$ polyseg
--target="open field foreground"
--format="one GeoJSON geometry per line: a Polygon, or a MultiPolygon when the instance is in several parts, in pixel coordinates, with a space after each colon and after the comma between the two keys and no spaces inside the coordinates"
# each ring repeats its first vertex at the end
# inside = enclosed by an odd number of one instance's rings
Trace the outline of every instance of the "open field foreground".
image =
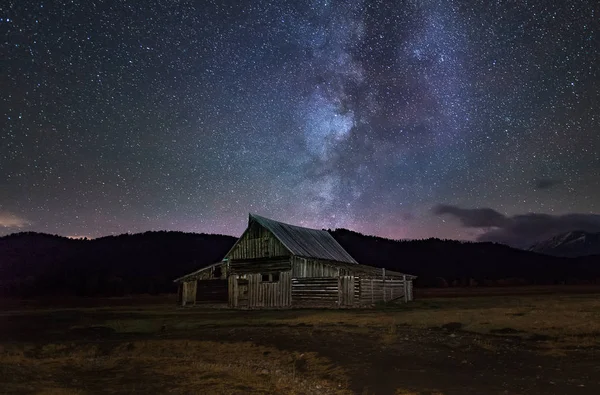
{"type": "Polygon", "coordinates": [[[171,304],[141,304],[122,306],[48,309],[13,306],[0,314],[0,392],[11,394],[121,394],[144,393],[199,394],[445,394],[600,394],[600,294],[582,295],[540,295],[434,298],[371,310],[315,310],[247,311],[217,310],[198,307],[181,309],[171,304]]]}

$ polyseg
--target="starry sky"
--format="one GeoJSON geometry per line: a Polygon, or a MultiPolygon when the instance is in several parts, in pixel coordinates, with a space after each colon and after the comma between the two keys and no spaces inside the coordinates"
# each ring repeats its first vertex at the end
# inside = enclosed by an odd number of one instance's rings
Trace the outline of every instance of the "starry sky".
{"type": "Polygon", "coordinates": [[[548,233],[580,228],[600,231],[600,9],[594,0],[535,1],[355,1],[175,1],[47,1],[9,0],[0,6],[0,234],[29,230],[72,236],[96,236],[161,229],[239,235],[244,230],[249,212],[300,225],[319,228],[345,228],[396,239],[434,237],[508,242],[546,237],[548,233]]]}

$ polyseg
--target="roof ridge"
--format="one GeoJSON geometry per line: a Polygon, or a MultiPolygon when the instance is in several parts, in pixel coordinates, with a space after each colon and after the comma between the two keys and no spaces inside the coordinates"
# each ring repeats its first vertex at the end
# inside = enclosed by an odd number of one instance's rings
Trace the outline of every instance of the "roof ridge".
{"type": "Polygon", "coordinates": [[[356,260],[347,252],[327,230],[310,228],[286,223],[251,213],[249,213],[249,226],[253,219],[261,225],[269,230],[293,255],[311,257],[349,263],[357,264],[356,260]],[[311,251],[310,244],[317,246],[317,248],[311,251]]]}
{"type": "Polygon", "coordinates": [[[309,230],[321,232],[325,232],[329,233],[326,230],[313,228],[297,225],[284,222],[270,218],[262,216],[255,214],[249,213],[250,218],[256,218],[263,219],[269,221],[276,222],[283,225],[306,230],[309,230]]]}

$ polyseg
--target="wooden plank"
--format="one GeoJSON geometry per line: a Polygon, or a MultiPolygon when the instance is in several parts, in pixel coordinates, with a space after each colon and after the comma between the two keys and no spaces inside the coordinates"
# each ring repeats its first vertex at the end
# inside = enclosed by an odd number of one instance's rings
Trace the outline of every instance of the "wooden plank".
{"type": "Polygon", "coordinates": [[[238,287],[238,279],[236,275],[230,277],[230,286],[231,286],[233,290],[232,307],[238,307],[239,290],[238,287]]]}
{"type": "Polygon", "coordinates": [[[290,255],[290,253],[276,237],[269,231],[254,221],[246,230],[240,239],[236,243],[232,250],[227,254],[226,258],[233,259],[240,259],[266,257],[273,256],[290,255]]]}
{"type": "Polygon", "coordinates": [[[334,306],[339,305],[340,296],[339,291],[339,278],[291,278],[291,295],[292,305],[313,306],[334,306]]]}
{"type": "Polygon", "coordinates": [[[317,278],[293,278],[293,282],[300,283],[304,283],[308,284],[313,283],[326,283],[337,284],[338,280],[337,278],[326,278],[321,277],[317,278]]]}
{"type": "Polygon", "coordinates": [[[300,297],[309,295],[317,297],[329,297],[338,295],[338,291],[332,292],[298,292],[292,291],[293,298],[294,297],[300,297]]]}
{"type": "Polygon", "coordinates": [[[187,299],[187,282],[183,282],[182,285],[182,290],[181,305],[184,306],[186,305],[187,299]]]}
{"type": "Polygon", "coordinates": [[[385,268],[382,268],[382,296],[384,303],[386,300],[386,291],[385,274],[385,268]]]}
{"type": "Polygon", "coordinates": [[[197,289],[197,281],[194,281],[190,283],[191,288],[192,288],[190,297],[192,304],[196,305],[197,289]]]}
{"type": "MultiPolygon", "coordinates": [[[[255,308],[277,308],[289,306],[291,303],[291,271],[287,271],[279,273],[279,281],[273,282],[263,282],[261,273],[249,273],[245,274],[248,291],[247,301],[248,307],[255,308]]],[[[241,302],[237,304],[242,307],[244,305],[241,290],[238,299],[241,302]]]]}
{"type": "Polygon", "coordinates": [[[322,277],[337,278],[339,269],[329,262],[324,260],[295,257],[292,261],[292,277],[307,278],[322,277]]]}
{"type": "Polygon", "coordinates": [[[285,260],[278,259],[274,260],[264,260],[252,260],[244,261],[230,262],[230,269],[231,273],[243,274],[252,273],[269,273],[286,271],[290,270],[291,266],[289,259],[285,260]]]}

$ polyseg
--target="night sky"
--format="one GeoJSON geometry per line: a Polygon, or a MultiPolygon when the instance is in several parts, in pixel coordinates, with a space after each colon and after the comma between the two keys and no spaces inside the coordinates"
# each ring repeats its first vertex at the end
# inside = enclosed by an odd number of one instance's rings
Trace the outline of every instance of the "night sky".
{"type": "Polygon", "coordinates": [[[251,212],[298,225],[320,228],[344,228],[391,238],[437,237],[508,242],[515,245],[569,229],[600,230],[600,8],[595,1],[251,1],[47,1],[10,0],[0,5],[0,234],[31,230],[65,235],[94,237],[110,234],[162,229],[240,235],[251,212]]]}

